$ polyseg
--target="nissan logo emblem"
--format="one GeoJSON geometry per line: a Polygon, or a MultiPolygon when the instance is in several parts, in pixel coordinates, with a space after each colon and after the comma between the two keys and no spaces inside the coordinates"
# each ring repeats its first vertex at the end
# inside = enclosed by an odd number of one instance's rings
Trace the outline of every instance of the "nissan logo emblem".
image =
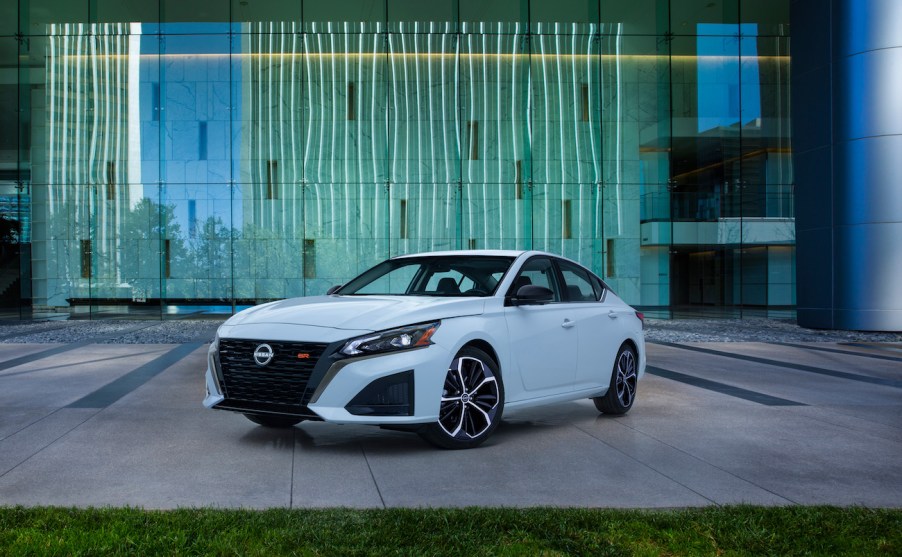
{"type": "Polygon", "coordinates": [[[274,355],[274,352],[271,346],[267,344],[262,344],[257,346],[253,354],[254,359],[257,364],[261,366],[267,365],[272,359],[274,355]]]}

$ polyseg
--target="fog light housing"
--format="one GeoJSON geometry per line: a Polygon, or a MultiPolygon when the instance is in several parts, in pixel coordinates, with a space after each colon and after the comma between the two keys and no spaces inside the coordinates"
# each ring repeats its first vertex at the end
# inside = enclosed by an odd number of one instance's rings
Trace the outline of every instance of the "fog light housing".
{"type": "Polygon", "coordinates": [[[350,414],[364,416],[412,416],[414,412],[414,373],[412,369],[381,378],[372,382],[357,394],[345,408],[350,414]]]}

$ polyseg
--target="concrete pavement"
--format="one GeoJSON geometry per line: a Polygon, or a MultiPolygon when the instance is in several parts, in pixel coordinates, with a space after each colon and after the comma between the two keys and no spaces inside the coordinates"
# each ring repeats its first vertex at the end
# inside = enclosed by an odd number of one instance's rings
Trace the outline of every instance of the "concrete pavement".
{"type": "Polygon", "coordinates": [[[198,342],[178,345],[80,344],[76,346],[41,344],[0,344],[0,505],[137,506],[151,508],[198,506],[263,508],[272,507],[519,506],[678,507],[741,503],[770,505],[823,504],[902,507],[902,355],[899,345],[724,343],[648,344],[650,372],[640,384],[637,403],[626,417],[600,417],[589,400],[506,414],[500,429],[482,448],[469,451],[437,451],[414,435],[366,427],[307,422],[287,430],[266,430],[235,414],[201,408],[206,345],[198,342]]]}

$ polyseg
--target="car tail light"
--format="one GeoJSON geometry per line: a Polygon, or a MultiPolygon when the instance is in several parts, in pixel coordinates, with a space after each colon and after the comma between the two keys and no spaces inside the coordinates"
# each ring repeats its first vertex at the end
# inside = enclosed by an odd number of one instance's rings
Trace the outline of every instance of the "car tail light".
{"type": "Polygon", "coordinates": [[[642,325],[644,329],[644,315],[642,312],[636,311],[635,314],[642,324],[642,325]]]}

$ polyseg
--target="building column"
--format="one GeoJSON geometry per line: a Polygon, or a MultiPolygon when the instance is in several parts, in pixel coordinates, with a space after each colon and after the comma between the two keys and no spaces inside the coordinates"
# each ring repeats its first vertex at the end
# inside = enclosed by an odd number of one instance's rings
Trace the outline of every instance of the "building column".
{"type": "Polygon", "coordinates": [[[799,324],[806,327],[902,332],[902,118],[902,11],[902,1],[890,0],[792,0],[792,82],[794,174],[796,178],[797,300],[799,324]]]}

